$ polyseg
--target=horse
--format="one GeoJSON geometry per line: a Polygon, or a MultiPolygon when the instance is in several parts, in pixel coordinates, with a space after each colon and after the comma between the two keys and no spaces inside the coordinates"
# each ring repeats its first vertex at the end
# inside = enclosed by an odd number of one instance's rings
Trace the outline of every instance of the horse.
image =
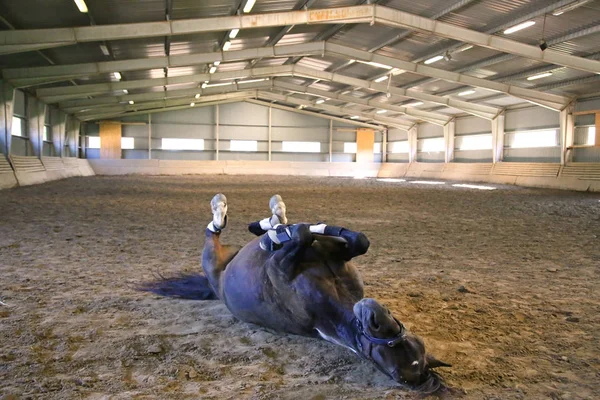
{"type": "Polygon", "coordinates": [[[249,230],[259,236],[242,247],[221,243],[221,234],[227,223],[227,201],[225,195],[217,194],[211,202],[213,220],[206,229],[202,260],[203,274],[183,274],[140,285],[139,289],[167,296],[201,300],[216,299],[223,301],[231,313],[240,320],[280,332],[325,340],[348,349],[363,358],[372,362],[379,370],[404,387],[428,394],[445,390],[447,386],[434,368],[451,366],[427,353],[422,340],[409,332],[401,322],[385,307],[372,298],[364,298],[363,282],[351,259],[368,251],[369,242],[365,235],[345,228],[304,224],[287,225],[275,224],[277,230],[265,227],[265,221],[288,221],[280,211],[286,212],[283,202],[276,199],[272,218],[251,224],[249,230]],[[288,240],[267,249],[264,244],[270,238],[283,237],[288,240]]]}

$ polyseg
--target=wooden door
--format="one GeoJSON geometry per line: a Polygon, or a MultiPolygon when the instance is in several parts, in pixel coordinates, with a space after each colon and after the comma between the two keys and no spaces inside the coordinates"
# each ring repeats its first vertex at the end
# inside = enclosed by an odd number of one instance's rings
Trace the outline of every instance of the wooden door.
{"type": "Polygon", "coordinates": [[[101,142],[100,157],[102,159],[121,159],[121,148],[122,126],[120,123],[110,122],[100,122],[100,138],[101,142]]]}
{"type": "Polygon", "coordinates": [[[374,162],[374,129],[359,128],[357,129],[356,140],[357,145],[356,160],[357,163],[370,163],[374,162]]]}

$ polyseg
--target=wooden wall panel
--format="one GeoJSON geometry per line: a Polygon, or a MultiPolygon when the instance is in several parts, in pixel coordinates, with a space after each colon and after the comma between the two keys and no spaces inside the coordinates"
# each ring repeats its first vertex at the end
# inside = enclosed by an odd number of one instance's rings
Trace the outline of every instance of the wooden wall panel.
{"type": "Polygon", "coordinates": [[[360,128],[357,129],[356,140],[357,145],[356,162],[359,163],[370,163],[374,162],[374,129],[360,128]]]}
{"type": "Polygon", "coordinates": [[[121,159],[121,148],[122,126],[120,123],[110,122],[100,122],[100,129],[99,131],[101,143],[100,156],[101,159],[121,159]]]}

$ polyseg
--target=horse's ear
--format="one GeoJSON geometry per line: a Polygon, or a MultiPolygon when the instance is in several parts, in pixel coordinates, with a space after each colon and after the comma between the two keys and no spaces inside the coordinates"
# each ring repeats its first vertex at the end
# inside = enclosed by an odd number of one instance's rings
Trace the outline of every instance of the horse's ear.
{"type": "Polygon", "coordinates": [[[427,354],[426,358],[428,367],[430,368],[445,367],[451,367],[451,364],[449,364],[437,359],[433,356],[431,354],[427,354]]]}

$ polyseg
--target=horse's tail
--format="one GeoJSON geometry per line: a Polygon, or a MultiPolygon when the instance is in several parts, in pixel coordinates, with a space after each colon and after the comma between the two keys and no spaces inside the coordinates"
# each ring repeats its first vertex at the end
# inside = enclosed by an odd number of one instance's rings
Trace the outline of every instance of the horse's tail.
{"type": "Polygon", "coordinates": [[[164,277],[160,275],[155,281],[143,283],[137,286],[137,290],[151,292],[162,296],[196,300],[214,300],[219,299],[210,286],[207,277],[200,273],[180,273],[172,277],[164,277]]]}

